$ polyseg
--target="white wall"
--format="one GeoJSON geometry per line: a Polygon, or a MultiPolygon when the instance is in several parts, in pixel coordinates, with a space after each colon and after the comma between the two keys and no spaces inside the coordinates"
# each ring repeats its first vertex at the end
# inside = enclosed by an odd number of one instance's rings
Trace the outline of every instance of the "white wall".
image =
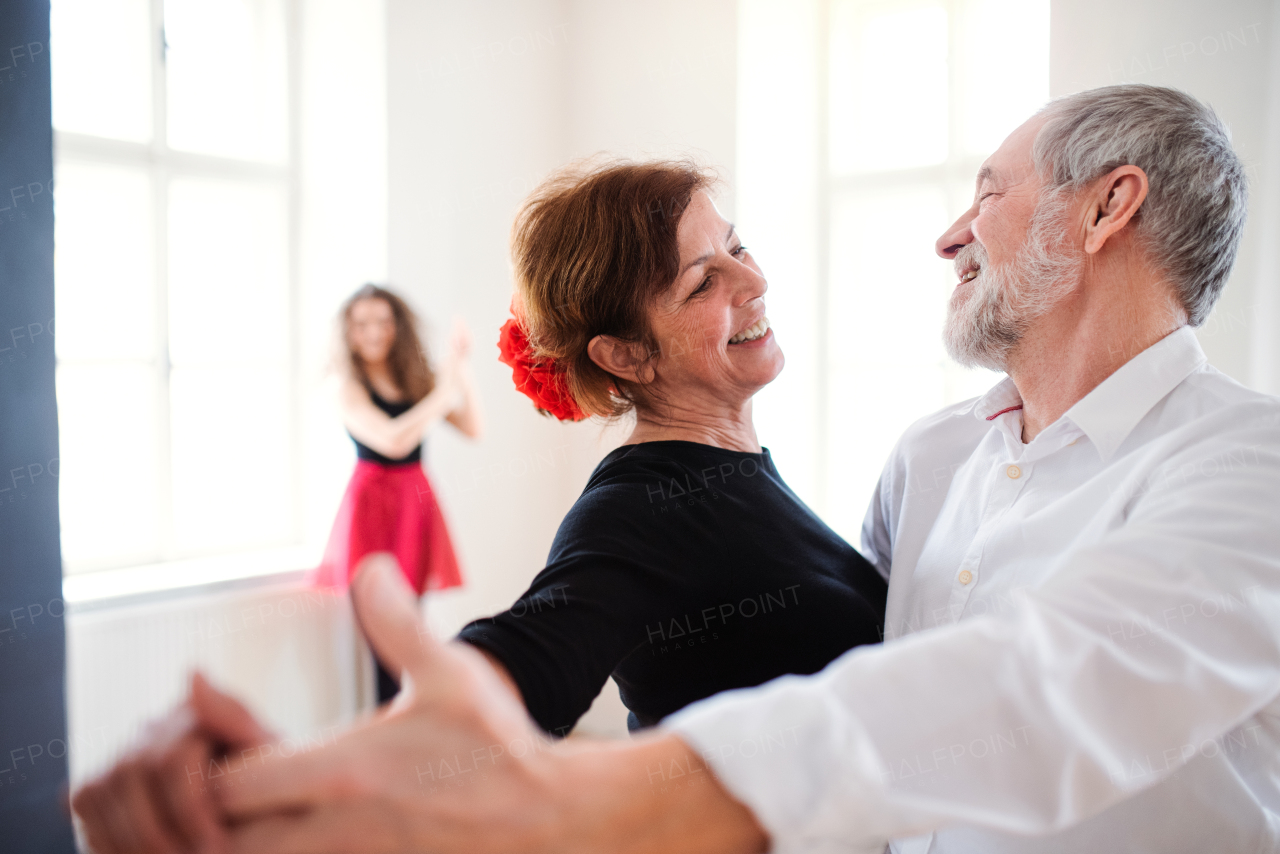
{"type": "Polygon", "coordinates": [[[753,414],[761,443],[768,448],[792,490],[819,512],[823,512],[822,399],[825,354],[820,349],[819,308],[827,248],[825,125],[820,102],[825,93],[822,55],[823,0],[740,0],[739,11],[736,220],[743,243],[750,248],[771,286],[766,297],[768,315],[787,362],[781,375],[756,397],[753,414]]]}
{"type": "MultiPolygon", "coordinates": [[[[450,634],[471,618],[507,608],[542,566],[556,529],[599,459],[625,435],[622,427],[607,431],[598,423],[560,424],[541,417],[512,386],[510,371],[496,359],[497,331],[507,315],[511,288],[506,240],[516,206],[548,172],[572,159],[604,151],[634,156],[692,154],[721,167],[729,180],[734,166],[736,25],[732,0],[692,4],[667,1],[640,4],[615,0],[564,0],[424,2],[387,0],[388,206],[388,279],[418,306],[440,343],[452,315],[462,316],[474,332],[474,371],[487,413],[488,428],[483,440],[472,444],[440,429],[429,441],[429,468],[455,535],[467,582],[465,589],[429,597],[428,612],[438,633],[450,634]]],[[[622,718],[615,698],[597,731],[617,731],[622,718]]]]}
{"type": "Polygon", "coordinates": [[[1268,0],[1133,0],[1121,4],[1107,0],[1056,0],[1051,7],[1051,90],[1054,97],[1093,87],[1131,81],[1180,88],[1210,104],[1231,128],[1234,144],[1248,171],[1252,194],[1248,223],[1236,267],[1215,312],[1198,333],[1212,364],[1243,383],[1280,394],[1280,296],[1277,197],[1280,180],[1280,48],[1277,44],[1280,5],[1268,0]]]}
{"type": "Polygon", "coordinates": [[[432,3],[392,0],[387,7],[389,174],[388,240],[389,282],[407,295],[427,321],[438,347],[454,315],[464,318],[474,333],[473,368],[487,414],[487,433],[479,443],[469,443],[442,429],[429,438],[429,467],[452,526],[467,582],[465,591],[440,597],[457,604],[437,617],[438,628],[450,633],[469,617],[507,607],[543,562],[557,523],[571,502],[567,450],[581,439],[582,430],[562,427],[542,418],[512,389],[509,370],[497,362],[495,341],[510,300],[506,239],[514,209],[540,176],[563,159],[566,148],[565,78],[569,37],[567,4],[550,0],[521,3],[480,2],[432,3]]]}
{"type": "MultiPolygon", "coordinates": [[[[574,0],[569,5],[566,116],[565,161],[605,153],[637,159],[691,157],[717,171],[723,180],[716,193],[717,205],[724,216],[732,221],[736,214],[737,0],[651,0],[642,4],[629,0],[574,0]]],[[[593,427],[587,440],[570,448],[570,490],[575,499],[602,455],[624,441],[629,426],[621,422],[604,431],[593,427]]]]}
{"type": "Polygon", "coordinates": [[[365,282],[386,279],[387,176],[386,25],[383,3],[366,0],[312,0],[300,5],[298,184],[297,349],[300,436],[297,485],[302,507],[301,538],[317,558],[325,543],[341,493],[355,461],[352,445],[339,423],[325,380],[333,351],[336,309],[349,294],[365,282]]]}
{"type": "Polygon", "coordinates": [[[1280,12],[1273,4],[1268,33],[1269,70],[1265,78],[1257,84],[1266,87],[1267,94],[1262,106],[1266,119],[1263,150],[1268,153],[1267,161],[1260,166],[1254,191],[1257,195],[1250,227],[1257,236],[1255,243],[1261,243],[1257,271],[1256,310],[1252,327],[1252,377],[1255,387],[1280,396],[1280,240],[1275,239],[1280,233],[1280,47],[1276,43],[1276,31],[1280,26],[1280,12]]]}
{"type": "Polygon", "coordinates": [[[691,156],[719,169],[726,182],[717,202],[728,218],[733,214],[733,184],[735,173],[737,93],[737,3],[733,0],[649,0],[640,4],[631,0],[575,0],[570,5],[573,43],[568,54],[568,143],[573,157],[604,151],[636,157],[691,156]]]}

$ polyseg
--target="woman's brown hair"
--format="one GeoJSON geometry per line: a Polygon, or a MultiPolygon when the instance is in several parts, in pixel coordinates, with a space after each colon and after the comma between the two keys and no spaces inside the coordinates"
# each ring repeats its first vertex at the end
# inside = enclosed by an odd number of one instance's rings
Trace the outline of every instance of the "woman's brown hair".
{"type": "Polygon", "coordinates": [[[435,386],[435,379],[418,332],[418,318],[402,297],[385,288],[371,283],[363,286],[344,302],[339,314],[345,361],[353,375],[367,388],[372,388],[362,360],[350,344],[351,313],[355,304],[363,299],[381,299],[391,307],[395,325],[395,334],[388,356],[388,368],[392,378],[407,402],[416,403],[429,394],[435,386]]]}
{"type": "Polygon", "coordinates": [[[646,319],[649,306],[673,285],[679,270],[678,224],[695,192],[715,185],[716,177],[692,161],[613,161],[575,164],[546,179],[523,204],[512,227],[512,254],[517,292],[534,357],[553,360],[565,371],[570,393],[583,410],[594,415],[619,416],[632,409],[641,391],[602,369],[587,354],[588,343],[602,334],[643,345],[650,354],[658,352],[646,319]]]}

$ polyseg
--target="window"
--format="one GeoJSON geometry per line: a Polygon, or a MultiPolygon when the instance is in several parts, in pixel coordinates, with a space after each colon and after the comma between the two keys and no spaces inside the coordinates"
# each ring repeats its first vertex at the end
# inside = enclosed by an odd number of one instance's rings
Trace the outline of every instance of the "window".
{"type": "Polygon", "coordinates": [[[785,420],[766,414],[764,436],[797,489],[844,536],[856,542],[869,499],[893,444],[909,424],[931,411],[982,393],[999,379],[989,371],[961,369],[945,356],[940,335],[954,276],[932,247],[947,225],[971,203],[975,171],[1006,135],[1048,100],[1048,0],[814,0],[806,4],[745,0],[740,5],[739,197],[744,239],[762,247],[762,263],[781,262],[768,312],[786,319],[777,331],[790,365],[804,373],[781,378],[760,411],[784,402],[785,420]],[[808,196],[795,191],[796,174],[813,181],[808,196]],[[796,234],[798,220],[817,237],[801,240],[796,234]],[[786,184],[771,175],[787,162],[786,184]],[[780,241],[771,234],[790,229],[793,235],[780,241]]]}
{"type": "Polygon", "coordinates": [[[60,479],[64,566],[68,573],[292,544],[300,538],[294,452],[298,405],[295,393],[295,168],[290,5],[284,0],[53,0],[52,13],[53,112],[56,137],[55,173],[58,390],[61,442],[60,479]]]}

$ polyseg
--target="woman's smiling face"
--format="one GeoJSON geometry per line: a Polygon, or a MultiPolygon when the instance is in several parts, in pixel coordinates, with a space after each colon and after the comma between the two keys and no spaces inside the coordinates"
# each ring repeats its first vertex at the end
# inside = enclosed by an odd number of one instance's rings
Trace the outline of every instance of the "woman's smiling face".
{"type": "Polygon", "coordinates": [[[660,350],[652,364],[655,377],[650,385],[655,397],[674,409],[703,409],[717,404],[737,409],[780,373],[785,360],[765,317],[764,295],[768,285],[759,267],[739,239],[732,224],[722,218],[706,192],[695,193],[680,220],[677,235],[681,269],[672,287],[659,297],[649,313],[649,326],[660,350]]]}
{"type": "Polygon", "coordinates": [[[396,329],[394,314],[391,305],[384,299],[373,297],[357,300],[350,308],[347,334],[349,346],[367,365],[379,364],[387,359],[395,341],[396,329]]]}

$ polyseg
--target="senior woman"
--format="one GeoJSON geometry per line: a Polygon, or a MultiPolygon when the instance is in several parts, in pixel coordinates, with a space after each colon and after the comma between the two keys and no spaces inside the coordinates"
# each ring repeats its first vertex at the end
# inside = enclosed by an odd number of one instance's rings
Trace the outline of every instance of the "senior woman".
{"type": "Polygon", "coordinates": [[[509,611],[467,625],[458,637],[480,649],[522,698],[533,719],[548,732],[566,734],[613,675],[634,729],[652,725],[685,705],[727,689],[753,686],[781,675],[814,673],[851,647],[881,640],[887,581],[790,491],[755,434],[751,398],[779,374],[785,360],[765,315],[766,278],[710,197],[712,176],[689,163],[613,163],[559,173],[535,191],[516,218],[512,243],[517,293],[499,344],[519,386],[543,412],[565,420],[634,413],[634,428],[625,444],[602,459],[556,535],[546,567],[509,611]]]}

